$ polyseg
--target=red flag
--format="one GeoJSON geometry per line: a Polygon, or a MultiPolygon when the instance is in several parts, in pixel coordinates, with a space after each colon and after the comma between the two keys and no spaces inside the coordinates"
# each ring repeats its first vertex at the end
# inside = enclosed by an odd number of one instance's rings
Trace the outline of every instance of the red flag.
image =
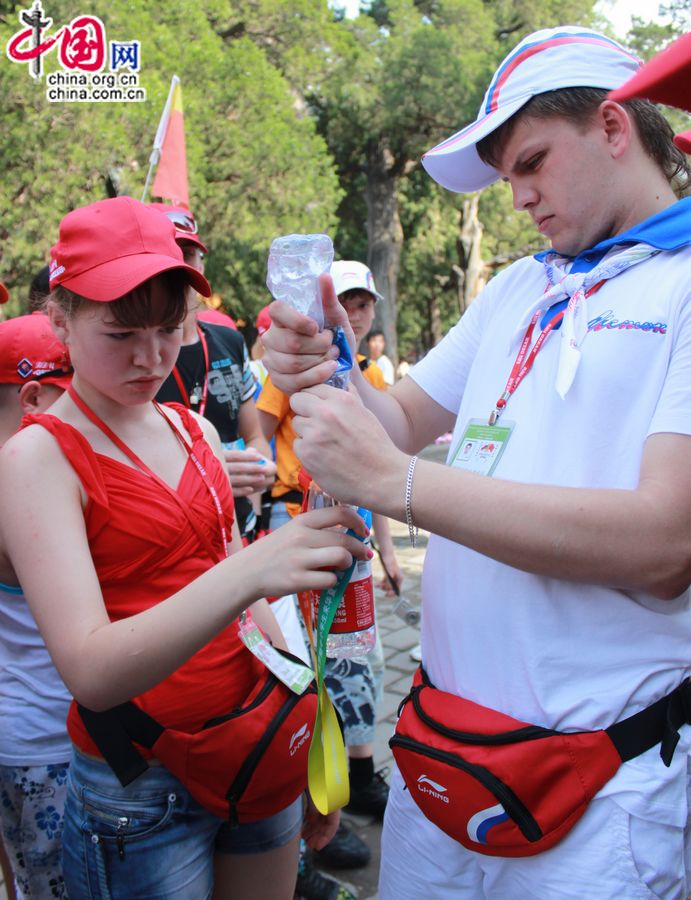
{"type": "Polygon", "coordinates": [[[169,94],[154,142],[154,151],[152,156],[157,155],[158,165],[151,195],[170,201],[174,205],[189,208],[189,195],[182,98],[180,81],[177,76],[173,76],[169,94]]]}

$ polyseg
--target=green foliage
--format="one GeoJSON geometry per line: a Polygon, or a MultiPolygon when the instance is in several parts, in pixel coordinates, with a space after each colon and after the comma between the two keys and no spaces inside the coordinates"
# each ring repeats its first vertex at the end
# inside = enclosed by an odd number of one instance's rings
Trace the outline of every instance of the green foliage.
{"type": "MultiPolygon", "coordinates": [[[[231,40],[219,33],[220,23],[231,23],[236,6],[221,0],[178,0],[174,6],[134,4],[117,0],[92,0],[88,11],[104,20],[108,40],[141,40],[141,83],[148,93],[145,103],[47,103],[44,82],[35,83],[24,66],[5,61],[0,68],[0,91],[4,137],[0,150],[3,180],[0,196],[0,269],[15,298],[24,297],[32,276],[46,261],[62,215],[70,209],[107,196],[107,178],[116,184],[119,193],[141,196],[154,137],[174,73],[182,80],[191,203],[211,251],[207,268],[216,288],[236,314],[253,315],[266,301],[265,260],[271,238],[284,231],[333,229],[340,191],[330,155],[311,118],[296,111],[295,95],[288,80],[271,62],[265,49],[246,36],[231,40]]],[[[76,15],[74,3],[55,0],[48,9],[56,28],[76,15]]],[[[5,41],[20,27],[17,15],[7,17],[0,37],[5,41]]],[[[44,57],[46,73],[59,67],[54,52],[44,57]]],[[[305,2],[304,7],[325,10],[324,3],[305,2]]],[[[300,53],[308,56],[308,47],[302,44],[300,53]]],[[[286,5],[273,3],[278,11],[286,5]]]]}
{"type": "Polygon", "coordinates": [[[632,27],[627,36],[626,43],[641,59],[648,60],[658,52],[678,34],[672,23],[647,22],[639,17],[632,17],[632,27]]]}

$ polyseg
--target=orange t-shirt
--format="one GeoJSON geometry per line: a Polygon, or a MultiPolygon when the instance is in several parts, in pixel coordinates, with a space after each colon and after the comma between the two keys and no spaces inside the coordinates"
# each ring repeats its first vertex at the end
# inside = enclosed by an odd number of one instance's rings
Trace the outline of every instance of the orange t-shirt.
{"type": "MultiPolygon", "coordinates": [[[[293,450],[295,434],[292,424],[294,414],[289,404],[289,397],[274,386],[269,375],[256,402],[256,408],[273,416],[278,420],[275,433],[277,476],[272,491],[272,497],[277,500],[290,491],[301,490],[298,479],[301,464],[293,450]]],[[[373,387],[384,391],[388,387],[381,371],[375,363],[371,361],[363,370],[363,375],[373,387]]],[[[300,511],[300,504],[287,502],[286,507],[292,517],[300,511]]],[[[357,355],[358,365],[366,360],[365,356],[357,355]]]]}

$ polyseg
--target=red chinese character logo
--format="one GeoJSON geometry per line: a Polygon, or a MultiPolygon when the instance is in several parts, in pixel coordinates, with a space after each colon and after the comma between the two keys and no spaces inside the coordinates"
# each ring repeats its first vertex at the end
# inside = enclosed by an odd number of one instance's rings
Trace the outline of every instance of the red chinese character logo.
{"type": "Polygon", "coordinates": [[[104,65],[106,50],[105,27],[99,18],[94,16],[81,16],[73,19],[69,26],[64,26],[53,36],[42,40],[44,32],[52,26],[52,19],[45,17],[39,0],[35,0],[30,10],[25,10],[20,13],[20,21],[29,27],[15,34],[7,44],[7,54],[10,60],[17,62],[31,62],[30,72],[33,78],[40,78],[42,73],[41,57],[59,43],[60,49],[60,62],[65,69],[77,69],[87,72],[98,72],[104,65]]]}
{"type": "Polygon", "coordinates": [[[30,27],[17,33],[9,40],[7,47],[7,55],[12,61],[21,62],[31,62],[30,71],[33,78],[40,78],[42,73],[41,56],[50,49],[61,36],[59,32],[53,37],[45,41],[41,41],[42,31],[52,26],[52,19],[43,17],[43,11],[41,7],[40,0],[36,0],[30,10],[21,11],[19,15],[20,22],[30,27]],[[29,47],[24,46],[28,41],[29,47]]]}
{"type": "Polygon", "coordinates": [[[60,61],[65,68],[92,72],[100,70],[103,66],[105,58],[105,29],[102,23],[98,18],[90,16],[82,16],[75,19],[63,29],[63,35],[60,47],[60,61]]]}

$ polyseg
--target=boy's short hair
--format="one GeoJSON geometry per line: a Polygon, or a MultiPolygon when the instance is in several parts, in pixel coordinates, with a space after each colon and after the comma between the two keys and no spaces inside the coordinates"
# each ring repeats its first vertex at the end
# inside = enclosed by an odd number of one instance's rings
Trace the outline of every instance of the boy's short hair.
{"type": "MultiPolygon", "coordinates": [[[[497,167],[503,151],[519,121],[526,117],[538,119],[561,117],[578,127],[587,128],[600,105],[609,96],[606,89],[581,87],[544,92],[536,95],[519,111],[477,144],[477,153],[481,160],[490,166],[497,167]]],[[[630,100],[622,104],[632,116],[638,136],[646,153],[659,167],[669,181],[676,179],[680,190],[686,188],[691,180],[691,174],[687,157],[674,145],[674,132],[662,113],[648,100],[630,100]]]]}
{"type": "Polygon", "coordinates": [[[366,341],[369,342],[371,338],[382,336],[380,337],[385,337],[384,332],[380,329],[373,329],[368,333],[366,337],[366,341]]]}

